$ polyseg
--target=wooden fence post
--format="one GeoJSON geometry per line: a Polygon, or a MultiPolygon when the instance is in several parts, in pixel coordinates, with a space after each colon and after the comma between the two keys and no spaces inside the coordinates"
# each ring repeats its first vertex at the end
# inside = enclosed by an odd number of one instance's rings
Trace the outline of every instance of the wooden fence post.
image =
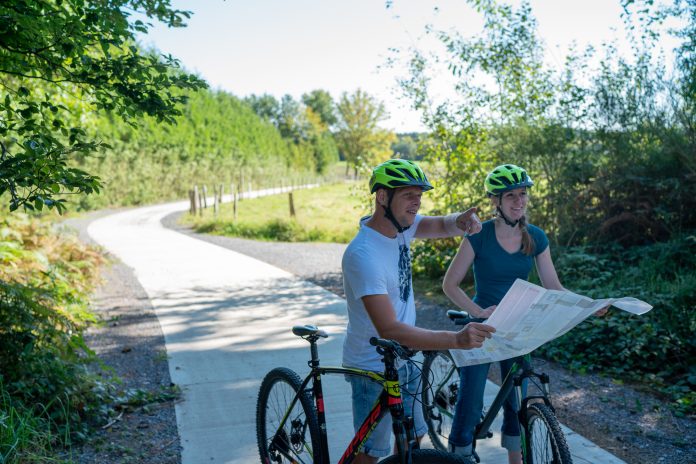
{"type": "Polygon", "coordinates": [[[295,217],[295,210],[294,206],[293,195],[292,191],[290,192],[289,193],[289,207],[290,215],[291,217],[295,217]]]}
{"type": "Polygon", "coordinates": [[[218,194],[217,185],[214,184],[213,189],[214,189],[214,193],[213,204],[214,215],[217,216],[219,207],[218,201],[219,197],[218,194]]]}
{"type": "Polygon", "coordinates": [[[223,184],[219,184],[218,193],[219,199],[219,203],[222,204],[223,200],[223,184]]]}
{"type": "Polygon", "coordinates": [[[199,216],[202,216],[203,214],[203,200],[202,189],[198,191],[198,199],[197,197],[198,203],[198,210],[199,216]]]}
{"type": "Polygon", "coordinates": [[[193,214],[195,215],[198,209],[199,195],[198,186],[194,184],[193,195],[193,214]]]}
{"type": "Polygon", "coordinates": [[[203,207],[206,208],[208,207],[207,202],[207,186],[205,185],[204,184],[202,188],[203,200],[203,207]]]}
{"type": "Polygon", "coordinates": [[[233,219],[236,223],[237,217],[237,213],[238,193],[239,192],[235,191],[233,193],[233,219]]]}
{"type": "Polygon", "coordinates": [[[195,192],[192,188],[188,191],[189,195],[190,205],[189,212],[192,216],[196,214],[196,205],[195,192]]]}

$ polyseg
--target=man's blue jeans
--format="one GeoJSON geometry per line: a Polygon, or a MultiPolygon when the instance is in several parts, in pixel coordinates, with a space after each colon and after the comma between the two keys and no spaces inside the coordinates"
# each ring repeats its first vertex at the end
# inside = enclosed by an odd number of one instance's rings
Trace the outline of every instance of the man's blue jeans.
{"type": "MultiPolygon", "coordinates": [[[[458,447],[467,447],[472,444],[475,427],[480,421],[483,408],[483,401],[485,385],[490,364],[482,364],[459,368],[460,383],[452,428],[449,439],[449,443],[458,447]]],[[[502,428],[502,446],[509,451],[520,451],[520,433],[516,407],[516,392],[514,388],[505,401],[503,406],[504,416],[502,428]]],[[[501,378],[504,379],[513,364],[522,358],[514,358],[500,362],[501,378]]]]}

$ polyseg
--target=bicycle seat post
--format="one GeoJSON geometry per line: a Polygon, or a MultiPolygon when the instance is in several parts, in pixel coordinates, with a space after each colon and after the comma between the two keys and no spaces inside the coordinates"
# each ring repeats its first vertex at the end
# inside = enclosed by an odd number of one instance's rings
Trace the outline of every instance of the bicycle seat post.
{"type": "Polygon", "coordinates": [[[313,369],[319,367],[320,362],[319,359],[318,354],[317,341],[318,337],[309,337],[308,340],[310,344],[311,359],[308,363],[309,367],[313,369]]]}

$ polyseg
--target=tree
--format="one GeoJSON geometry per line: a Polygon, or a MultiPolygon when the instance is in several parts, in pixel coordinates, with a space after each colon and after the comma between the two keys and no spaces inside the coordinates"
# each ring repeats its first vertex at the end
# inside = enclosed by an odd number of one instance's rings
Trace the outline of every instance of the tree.
{"type": "Polygon", "coordinates": [[[327,167],[338,160],[338,149],[335,141],[325,122],[309,106],[305,110],[306,131],[305,132],[306,140],[314,157],[315,163],[315,170],[319,173],[324,173],[327,167]]]}
{"type": "Polygon", "coordinates": [[[150,115],[161,121],[172,123],[179,112],[177,106],[187,98],[180,90],[204,88],[206,84],[198,77],[182,72],[176,59],[145,52],[135,45],[135,33],[147,33],[152,24],[130,17],[134,11],[146,18],[160,21],[170,27],[184,27],[190,12],[172,9],[169,0],[113,0],[106,2],[95,0],[5,0],[0,5],[0,87],[3,95],[0,99],[0,195],[9,192],[9,210],[55,208],[62,213],[65,209],[63,194],[100,192],[101,179],[70,165],[74,156],[86,156],[109,145],[89,138],[73,108],[61,102],[67,94],[72,101],[81,101],[92,110],[109,111],[130,122],[140,115],[150,115]]]}
{"type": "Polygon", "coordinates": [[[272,123],[277,127],[280,116],[280,104],[274,96],[268,94],[264,94],[259,96],[255,95],[252,95],[244,99],[249,104],[256,114],[262,118],[266,119],[272,123]]]}
{"type": "Polygon", "coordinates": [[[416,140],[410,135],[406,134],[397,134],[397,140],[392,144],[391,148],[395,156],[406,159],[412,160],[416,160],[418,157],[418,144],[416,140]]]}
{"type": "Polygon", "coordinates": [[[329,127],[334,126],[337,122],[335,104],[330,94],[326,90],[317,89],[307,94],[303,94],[301,99],[303,103],[322,119],[320,120],[329,127]]]}
{"type": "Polygon", "coordinates": [[[353,167],[356,177],[359,170],[389,158],[391,154],[391,143],[396,139],[393,133],[379,127],[378,123],[384,120],[387,115],[383,104],[359,89],[352,96],[344,92],[338,104],[339,119],[337,123],[338,130],[335,135],[339,149],[343,154],[347,162],[346,176],[349,168],[353,167]]]}
{"type": "Polygon", "coordinates": [[[305,139],[306,127],[307,124],[304,113],[299,102],[295,101],[291,95],[287,94],[282,97],[280,103],[278,121],[278,128],[282,136],[291,140],[296,144],[305,139]]]}

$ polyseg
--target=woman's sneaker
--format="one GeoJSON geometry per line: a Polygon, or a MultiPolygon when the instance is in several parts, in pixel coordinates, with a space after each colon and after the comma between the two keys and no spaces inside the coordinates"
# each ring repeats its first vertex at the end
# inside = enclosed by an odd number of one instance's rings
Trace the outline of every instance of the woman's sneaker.
{"type": "Polygon", "coordinates": [[[477,464],[478,460],[474,457],[471,445],[462,447],[461,446],[457,446],[450,444],[449,447],[449,451],[454,454],[458,455],[467,464],[477,464]]]}

